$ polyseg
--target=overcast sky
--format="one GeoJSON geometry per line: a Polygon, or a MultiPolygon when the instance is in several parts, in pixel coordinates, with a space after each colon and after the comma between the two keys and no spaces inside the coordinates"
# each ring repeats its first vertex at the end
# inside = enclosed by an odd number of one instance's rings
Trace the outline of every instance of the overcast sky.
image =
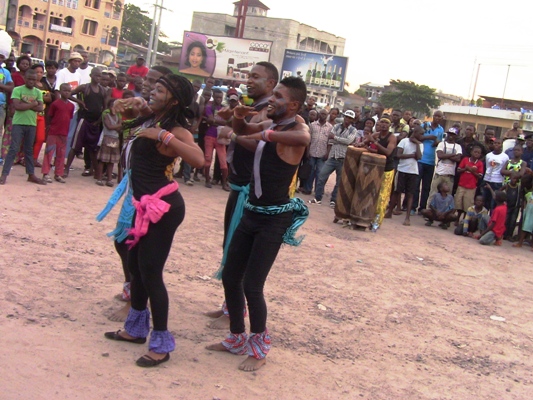
{"type": "MultiPolygon", "coordinates": [[[[350,84],[349,91],[354,92],[359,85],[367,82],[386,84],[392,79],[411,80],[419,84],[424,84],[447,93],[468,97],[472,94],[477,63],[481,63],[476,94],[498,97],[503,95],[508,66],[511,65],[505,94],[506,98],[533,101],[533,30],[529,16],[531,11],[532,2],[524,0],[508,0],[501,2],[474,0],[451,0],[439,2],[428,0],[383,0],[379,2],[357,2],[352,0],[318,1],[262,0],[270,9],[268,17],[292,19],[345,38],[346,42],[344,56],[349,57],[347,80],[350,84]]],[[[233,0],[208,0],[186,1],[164,0],[164,6],[170,10],[163,13],[162,30],[173,40],[182,41],[183,30],[190,30],[193,11],[233,14],[233,0]]],[[[155,1],[126,0],[152,13],[155,1]]]]}

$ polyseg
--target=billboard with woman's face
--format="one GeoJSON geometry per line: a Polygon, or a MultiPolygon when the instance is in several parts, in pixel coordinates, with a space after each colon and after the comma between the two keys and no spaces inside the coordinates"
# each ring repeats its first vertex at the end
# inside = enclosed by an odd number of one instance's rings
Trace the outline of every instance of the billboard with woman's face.
{"type": "Polygon", "coordinates": [[[219,36],[215,36],[192,32],[185,32],[184,35],[182,51],[179,70],[181,73],[205,77],[211,76],[220,79],[243,81],[247,80],[248,74],[255,63],[262,61],[269,61],[270,57],[272,41],[265,41],[219,36]]]}

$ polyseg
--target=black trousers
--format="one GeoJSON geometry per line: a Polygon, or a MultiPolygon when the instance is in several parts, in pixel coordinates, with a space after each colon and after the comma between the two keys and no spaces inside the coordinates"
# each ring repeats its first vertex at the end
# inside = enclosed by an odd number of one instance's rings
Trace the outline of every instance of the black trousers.
{"type": "Polygon", "coordinates": [[[150,302],[154,330],[161,331],[167,330],[168,312],[169,304],[167,291],[163,279],[163,269],[171,247],[174,235],[178,227],[184,219],[185,209],[183,198],[179,192],[175,192],[161,199],[171,204],[171,208],[157,223],[149,225],[148,231],[128,253],[128,265],[131,276],[131,304],[134,309],[140,311],[146,309],[149,298],[150,302]]]}
{"type": "Polygon", "coordinates": [[[282,243],[284,234],[292,222],[292,212],[275,215],[264,215],[245,210],[241,222],[235,232],[229,248],[228,254],[222,277],[227,305],[230,317],[230,332],[237,334],[245,332],[245,327],[243,311],[246,299],[248,305],[251,329],[251,333],[262,333],[266,330],[267,309],[263,293],[264,284],[282,243]]]}
{"type": "Polygon", "coordinates": [[[235,208],[238,198],[239,192],[231,190],[229,194],[228,199],[226,205],[224,217],[224,234],[222,246],[223,248],[225,247],[227,234],[235,208]]]}

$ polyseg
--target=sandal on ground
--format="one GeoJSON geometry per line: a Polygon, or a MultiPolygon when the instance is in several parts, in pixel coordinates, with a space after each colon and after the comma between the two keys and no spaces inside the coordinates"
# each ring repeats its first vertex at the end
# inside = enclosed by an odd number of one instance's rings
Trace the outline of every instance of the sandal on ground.
{"type": "Polygon", "coordinates": [[[54,180],[60,183],[66,183],[66,181],[63,177],[59,176],[56,175],[54,178],[54,180]]]}
{"type": "Polygon", "coordinates": [[[111,180],[109,180],[104,184],[109,187],[113,187],[114,186],[114,182],[111,180]]]}
{"type": "Polygon", "coordinates": [[[105,332],[104,334],[105,338],[112,340],[119,341],[123,341],[136,344],[142,344],[146,343],[146,338],[139,338],[129,339],[124,337],[120,335],[121,330],[119,330],[115,332],[105,332]]]}
{"type": "Polygon", "coordinates": [[[104,182],[101,180],[96,180],[96,185],[100,186],[104,186],[104,182]]]}
{"type": "Polygon", "coordinates": [[[154,359],[148,355],[145,355],[140,358],[136,361],[137,366],[146,368],[150,367],[154,367],[162,363],[167,362],[170,358],[170,357],[169,353],[166,353],[165,357],[159,360],[154,359]]]}
{"type": "Polygon", "coordinates": [[[93,175],[89,169],[85,169],[82,173],[81,175],[85,177],[91,176],[93,175]]]}
{"type": "Polygon", "coordinates": [[[27,181],[33,183],[40,185],[46,185],[46,182],[43,180],[39,178],[38,178],[34,175],[29,175],[27,181]]]}
{"type": "Polygon", "coordinates": [[[47,183],[51,183],[53,182],[51,177],[49,176],[51,175],[45,174],[43,176],[43,181],[45,181],[47,183]]]}
{"type": "Polygon", "coordinates": [[[425,224],[425,226],[432,226],[433,222],[431,221],[427,221],[425,224]]]}

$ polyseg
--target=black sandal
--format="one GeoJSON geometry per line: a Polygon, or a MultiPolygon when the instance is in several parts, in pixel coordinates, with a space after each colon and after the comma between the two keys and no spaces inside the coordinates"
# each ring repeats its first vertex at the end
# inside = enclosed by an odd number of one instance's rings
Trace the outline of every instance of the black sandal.
{"type": "Polygon", "coordinates": [[[166,353],[165,357],[159,360],[154,359],[148,355],[144,355],[136,361],[137,366],[145,368],[154,367],[169,360],[171,358],[170,357],[169,353],[166,353]]]}
{"type": "Polygon", "coordinates": [[[115,332],[105,332],[104,335],[107,338],[111,340],[128,342],[136,344],[142,344],[146,343],[146,338],[139,338],[129,339],[124,337],[120,335],[121,330],[119,330],[115,332]]]}

